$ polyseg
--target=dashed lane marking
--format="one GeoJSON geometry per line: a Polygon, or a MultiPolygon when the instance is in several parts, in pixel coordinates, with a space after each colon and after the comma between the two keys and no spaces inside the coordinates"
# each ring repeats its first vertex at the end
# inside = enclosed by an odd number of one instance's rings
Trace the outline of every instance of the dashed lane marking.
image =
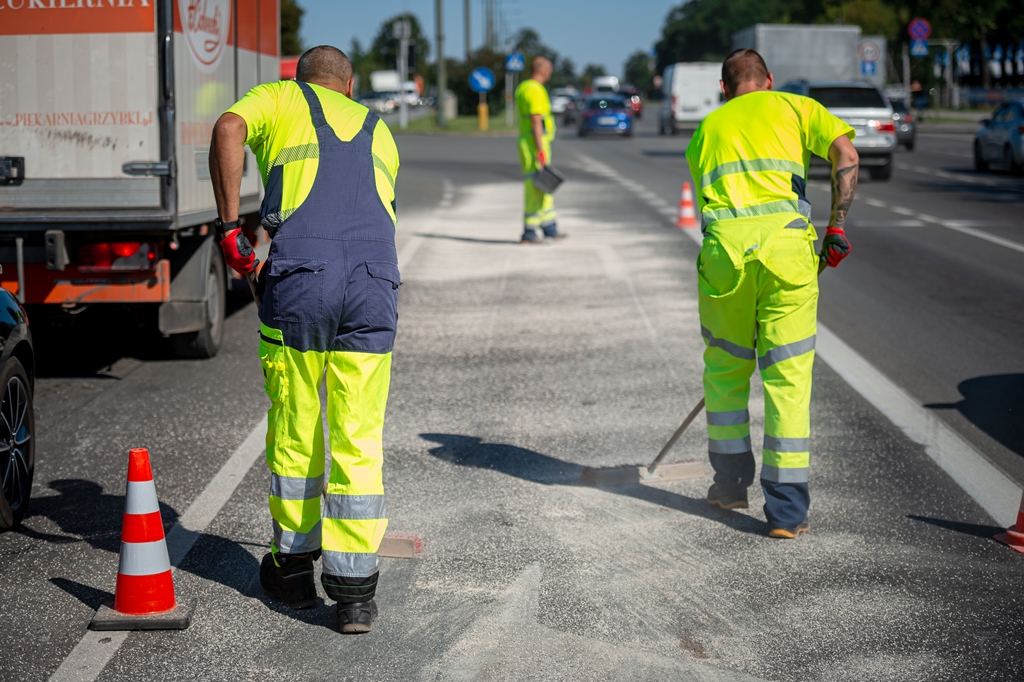
{"type": "MultiPolygon", "coordinates": [[[[264,453],[267,419],[265,415],[167,534],[167,547],[172,569],[176,569],[206,528],[226,503],[260,454],[264,453]]],[[[88,682],[96,679],[127,638],[129,632],[98,632],[89,630],[50,678],[50,682],[88,682]]]]}
{"type": "MultiPolygon", "coordinates": [[[[952,429],[924,408],[869,362],[819,322],[815,352],[854,389],[914,442],[924,446],[926,454],[990,515],[999,525],[1008,526],[1014,523],[1021,494],[1020,488],[952,429]]],[[[990,241],[999,240],[1008,243],[1008,248],[1024,251],[1024,246],[959,224],[954,221],[940,221],[942,226],[990,241]]],[[[683,228],[683,233],[700,246],[703,242],[700,230],[683,228]]],[[[603,164],[585,156],[588,167],[599,169],[603,164]]],[[[611,179],[619,181],[617,175],[608,175],[611,179]]]]}

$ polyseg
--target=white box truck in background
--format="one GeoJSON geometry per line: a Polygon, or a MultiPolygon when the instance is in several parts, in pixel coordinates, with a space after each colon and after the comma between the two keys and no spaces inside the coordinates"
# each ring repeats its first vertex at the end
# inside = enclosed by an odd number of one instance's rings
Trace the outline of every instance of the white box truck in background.
{"type": "Polygon", "coordinates": [[[693,62],[668,65],[663,74],[663,97],[659,112],[659,134],[674,134],[682,128],[696,128],[706,115],[720,106],[724,99],[721,92],[720,83],[722,64],[713,62],[693,62]]]}
{"type": "MultiPolygon", "coordinates": [[[[99,0],[92,2],[5,2],[0,26],[0,285],[16,294],[36,320],[71,321],[87,307],[117,312],[119,322],[146,324],[173,338],[175,347],[184,356],[209,357],[218,351],[223,330],[227,274],[210,225],[217,216],[207,162],[212,128],[219,115],[252,86],[279,78],[279,0],[99,0]]],[[[255,228],[262,187],[254,158],[247,149],[241,208],[255,228]]]]}
{"type": "MultiPolygon", "coordinates": [[[[861,27],[848,25],[813,25],[757,24],[732,34],[732,49],[753,48],[763,57],[777,87],[796,80],[823,81],[851,81],[861,79],[858,47],[861,37],[861,27]]],[[[881,61],[883,74],[885,61],[881,61]]]]}

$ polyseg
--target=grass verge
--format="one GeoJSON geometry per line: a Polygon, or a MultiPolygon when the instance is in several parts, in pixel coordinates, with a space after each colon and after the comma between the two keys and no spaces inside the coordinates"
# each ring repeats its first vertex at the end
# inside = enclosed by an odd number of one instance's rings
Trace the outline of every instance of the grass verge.
{"type": "Polygon", "coordinates": [[[477,116],[460,116],[448,121],[445,128],[441,128],[437,125],[436,116],[429,116],[410,121],[408,125],[404,130],[395,125],[391,126],[392,132],[396,134],[443,134],[466,135],[513,135],[517,133],[517,127],[506,127],[503,113],[489,118],[487,131],[479,131],[477,116]]]}

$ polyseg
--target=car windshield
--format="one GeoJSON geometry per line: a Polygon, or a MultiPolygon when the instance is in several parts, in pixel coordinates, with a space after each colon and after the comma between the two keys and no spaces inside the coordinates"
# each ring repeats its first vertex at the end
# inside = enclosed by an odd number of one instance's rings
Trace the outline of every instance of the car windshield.
{"type": "Polygon", "coordinates": [[[810,87],[809,95],[827,108],[886,108],[886,104],[879,92],[873,88],[853,87],[810,87]]]}
{"type": "Polygon", "coordinates": [[[906,105],[900,100],[891,100],[890,103],[895,113],[906,113],[907,109],[906,105]]]}
{"type": "Polygon", "coordinates": [[[624,109],[624,103],[622,100],[605,99],[597,99],[590,102],[588,108],[591,110],[609,110],[624,109]]]}

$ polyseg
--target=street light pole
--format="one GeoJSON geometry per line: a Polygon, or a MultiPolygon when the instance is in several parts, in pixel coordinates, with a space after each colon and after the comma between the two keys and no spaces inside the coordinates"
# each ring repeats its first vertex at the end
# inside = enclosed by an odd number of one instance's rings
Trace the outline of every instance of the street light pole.
{"type": "Polygon", "coordinates": [[[446,66],[444,52],[443,13],[443,0],[435,0],[437,57],[437,125],[443,129],[446,125],[446,116],[445,107],[446,103],[447,81],[446,66]]]}
{"type": "Polygon", "coordinates": [[[408,104],[405,89],[405,84],[408,79],[408,45],[411,34],[411,26],[408,18],[403,18],[396,21],[393,26],[394,36],[399,39],[400,45],[397,68],[399,76],[399,127],[404,130],[408,125],[408,104]]]}
{"type": "Polygon", "coordinates": [[[470,5],[470,0],[463,0],[464,18],[464,42],[465,60],[468,62],[471,50],[471,28],[470,5]]]}

